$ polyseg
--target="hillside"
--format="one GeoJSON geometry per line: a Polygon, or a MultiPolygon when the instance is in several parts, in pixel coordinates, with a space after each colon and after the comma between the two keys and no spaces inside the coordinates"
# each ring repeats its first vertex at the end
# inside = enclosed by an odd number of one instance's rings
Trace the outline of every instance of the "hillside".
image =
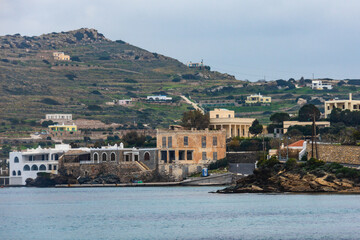
{"type": "Polygon", "coordinates": [[[201,89],[238,82],[233,76],[203,69],[190,69],[177,60],[133,46],[120,40],[112,41],[107,38],[96,30],[83,28],[78,30],[66,32],[45,34],[40,36],[29,37],[18,34],[0,37],[0,112],[4,120],[14,118],[19,120],[30,119],[37,120],[44,117],[45,113],[73,113],[75,118],[82,118],[97,119],[106,122],[113,122],[130,124],[134,122],[149,123],[154,127],[161,125],[165,126],[180,118],[183,111],[188,109],[190,105],[180,102],[179,94],[187,94],[195,89],[201,89]],[[165,94],[173,97],[177,106],[157,105],[140,102],[131,107],[113,106],[106,106],[105,102],[133,97],[145,97],[150,94],[165,94]],[[59,51],[71,56],[71,61],[64,61],[54,60],[53,53],[59,51]]]}

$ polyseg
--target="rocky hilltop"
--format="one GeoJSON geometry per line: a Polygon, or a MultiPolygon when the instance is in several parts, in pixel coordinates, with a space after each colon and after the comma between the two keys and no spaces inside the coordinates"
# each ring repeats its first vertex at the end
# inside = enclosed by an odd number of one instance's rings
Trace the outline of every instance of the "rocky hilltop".
{"type": "Polygon", "coordinates": [[[236,185],[222,190],[219,190],[218,193],[282,193],[286,192],[301,193],[360,193],[360,171],[354,169],[348,168],[336,163],[325,164],[324,162],[313,159],[307,162],[298,164],[292,160],[285,164],[281,164],[276,160],[273,159],[263,162],[259,168],[255,170],[253,175],[243,178],[237,181],[236,185]]]}
{"type": "Polygon", "coordinates": [[[38,36],[28,37],[30,36],[21,36],[20,34],[1,36],[0,39],[0,49],[14,49],[12,48],[39,50],[40,49],[55,49],[67,46],[73,44],[86,44],[90,43],[111,42],[111,40],[107,39],[104,35],[100,33],[95,29],[81,28],[81,29],[65,32],[57,33],[55,32],[38,36]]]}

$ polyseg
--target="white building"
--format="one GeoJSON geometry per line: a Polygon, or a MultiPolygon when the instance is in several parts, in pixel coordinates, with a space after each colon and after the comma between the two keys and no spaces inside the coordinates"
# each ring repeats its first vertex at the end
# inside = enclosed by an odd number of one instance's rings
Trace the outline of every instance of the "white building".
{"type": "Polygon", "coordinates": [[[118,105],[130,105],[132,103],[132,99],[121,99],[123,100],[118,100],[118,105]]]}
{"type": "Polygon", "coordinates": [[[321,80],[312,80],[312,84],[311,87],[312,89],[321,90],[327,89],[330,90],[332,89],[332,85],[330,84],[323,84],[321,80]]]}
{"type": "Polygon", "coordinates": [[[72,114],[46,114],[46,120],[72,120],[72,114]]]}
{"type": "Polygon", "coordinates": [[[158,101],[171,101],[172,99],[172,97],[168,97],[164,95],[159,95],[157,96],[147,96],[147,100],[158,101]]]}
{"type": "Polygon", "coordinates": [[[39,146],[38,148],[34,149],[29,149],[19,152],[10,152],[9,157],[9,171],[10,185],[26,185],[26,179],[29,178],[35,179],[38,172],[45,172],[50,173],[57,174],[58,166],[58,161],[61,155],[63,154],[71,148],[70,145],[64,144],[55,145],[55,148],[43,149],[39,146]]]}

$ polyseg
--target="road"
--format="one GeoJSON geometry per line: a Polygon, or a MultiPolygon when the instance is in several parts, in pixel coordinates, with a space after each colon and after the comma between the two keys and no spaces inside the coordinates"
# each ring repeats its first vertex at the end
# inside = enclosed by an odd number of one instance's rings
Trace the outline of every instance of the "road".
{"type": "Polygon", "coordinates": [[[198,110],[203,114],[205,113],[204,110],[195,103],[191,101],[186,97],[183,95],[181,95],[181,98],[185,100],[185,102],[193,106],[194,109],[198,110]]]}

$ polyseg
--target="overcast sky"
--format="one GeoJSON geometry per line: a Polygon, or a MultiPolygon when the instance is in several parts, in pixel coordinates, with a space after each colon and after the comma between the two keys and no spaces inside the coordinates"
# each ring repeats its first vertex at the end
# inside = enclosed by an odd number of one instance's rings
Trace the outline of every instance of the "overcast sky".
{"type": "Polygon", "coordinates": [[[255,81],[264,78],[268,80],[293,77],[297,79],[301,77],[310,78],[314,72],[315,77],[346,78],[360,78],[360,0],[211,0],[58,0],[0,0],[0,35],[19,33],[23,35],[33,36],[45,33],[73,30],[83,27],[94,28],[112,40],[120,39],[139,47],[175,58],[185,63],[189,61],[197,62],[202,60],[214,70],[235,75],[238,79],[255,81]]]}

